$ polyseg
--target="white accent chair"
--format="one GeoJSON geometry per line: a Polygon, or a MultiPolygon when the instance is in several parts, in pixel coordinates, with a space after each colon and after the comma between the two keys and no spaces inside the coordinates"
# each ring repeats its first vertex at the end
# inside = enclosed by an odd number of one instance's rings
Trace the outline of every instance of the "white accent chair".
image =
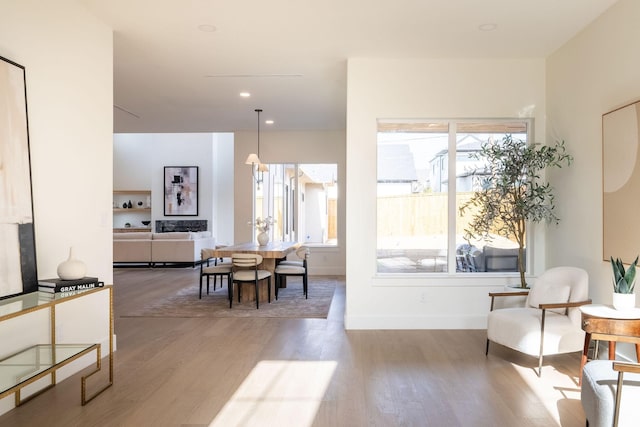
{"type": "Polygon", "coordinates": [[[229,293],[230,308],[232,308],[233,296],[233,288],[235,283],[239,283],[238,290],[238,299],[240,302],[241,292],[241,287],[242,283],[254,283],[256,302],[256,308],[259,309],[259,282],[265,279],[268,281],[268,302],[271,303],[271,271],[259,269],[258,266],[263,262],[263,256],[256,254],[237,253],[232,255],[232,279],[228,287],[229,293]]]}
{"type": "Polygon", "coordinates": [[[581,395],[581,401],[586,417],[586,427],[601,427],[636,426],[640,421],[640,408],[637,404],[640,400],[640,364],[630,363],[624,363],[606,360],[594,360],[587,363],[584,368],[581,395]]]}
{"type": "Polygon", "coordinates": [[[491,310],[488,315],[486,348],[485,355],[489,350],[489,345],[491,341],[532,356],[538,357],[538,376],[541,375],[543,356],[581,351],[584,344],[584,332],[581,328],[581,314],[578,307],[592,302],[588,299],[588,275],[585,270],[573,267],[556,267],[548,270],[539,277],[528,292],[495,292],[488,294],[491,298],[491,310]],[[527,295],[524,307],[513,307],[494,310],[495,297],[509,297],[527,295]]]}

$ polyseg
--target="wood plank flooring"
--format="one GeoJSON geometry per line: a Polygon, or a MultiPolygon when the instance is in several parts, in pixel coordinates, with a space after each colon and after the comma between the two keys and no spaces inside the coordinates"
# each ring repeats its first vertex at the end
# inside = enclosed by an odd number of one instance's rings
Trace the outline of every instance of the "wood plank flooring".
{"type": "Polygon", "coordinates": [[[553,426],[580,427],[585,425],[577,380],[580,356],[573,354],[546,358],[541,379],[533,371],[537,360],[493,344],[488,357],[484,356],[485,330],[345,331],[343,321],[345,301],[345,287],[337,287],[328,319],[272,319],[125,318],[117,316],[129,307],[148,302],[186,286],[198,286],[198,269],[145,269],[143,274],[127,269],[114,269],[114,301],[117,341],[114,386],[84,407],[80,406],[78,374],[66,380],[30,402],[0,417],[0,426],[274,426],[493,426],[543,427],[553,426]]]}

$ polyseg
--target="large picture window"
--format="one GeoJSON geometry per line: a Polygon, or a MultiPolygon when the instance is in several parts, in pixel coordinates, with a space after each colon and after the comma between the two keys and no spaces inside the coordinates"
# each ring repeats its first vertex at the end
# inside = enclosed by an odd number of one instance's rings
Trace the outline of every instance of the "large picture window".
{"type": "Polygon", "coordinates": [[[499,143],[506,134],[525,141],[530,141],[531,120],[514,119],[510,120],[378,120],[377,144],[377,273],[436,273],[445,274],[501,272],[517,272],[517,243],[512,239],[494,234],[490,240],[465,241],[464,231],[474,214],[471,209],[460,215],[459,207],[481,188],[485,166],[482,161],[473,156],[484,142],[499,143]]]}
{"type": "Polygon", "coordinates": [[[297,241],[309,245],[337,245],[337,227],[338,181],[337,164],[267,164],[268,170],[261,175],[262,183],[254,183],[255,199],[255,218],[271,217],[275,220],[270,232],[272,241],[297,241]]]}

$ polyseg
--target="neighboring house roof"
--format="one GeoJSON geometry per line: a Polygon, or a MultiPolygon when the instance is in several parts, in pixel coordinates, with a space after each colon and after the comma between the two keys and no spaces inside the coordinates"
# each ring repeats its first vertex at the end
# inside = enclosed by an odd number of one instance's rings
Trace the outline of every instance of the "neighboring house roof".
{"type": "Polygon", "coordinates": [[[300,170],[309,177],[312,182],[319,183],[329,183],[337,181],[337,166],[334,164],[304,164],[299,166],[300,170]]]}
{"type": "Polygon", "coordinates": [[[383,144],[378,146],[378,155],[377,170],[378,182],[395,183],[403,183],[415,181],[418,179],[412,152],[410,150],[409,145],[403,144],[383,144]]]}

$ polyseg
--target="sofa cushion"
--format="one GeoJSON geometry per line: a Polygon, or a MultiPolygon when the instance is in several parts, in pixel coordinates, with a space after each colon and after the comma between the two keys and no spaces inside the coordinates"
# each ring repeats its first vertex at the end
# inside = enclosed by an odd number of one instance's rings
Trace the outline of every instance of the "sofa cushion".
{"type": "Polygon", "coordinates": [[[212,237],[212,235],[211,231],[201,231],[197,232],[191,232],[193,240],[194,239],[208,238],[212,237]]]}
{"type": "Polygon", "coordinates": [[[153,240],[192,240],[192,232],[168,232],[166,233],[153,233],[153,240]]]}
{"type": "Polygon", "coordinates": [[[113,239],[116,240],[150,240],[152,236],[152,232],[124,232],[122,233],[113,233],[113,239]]]}

